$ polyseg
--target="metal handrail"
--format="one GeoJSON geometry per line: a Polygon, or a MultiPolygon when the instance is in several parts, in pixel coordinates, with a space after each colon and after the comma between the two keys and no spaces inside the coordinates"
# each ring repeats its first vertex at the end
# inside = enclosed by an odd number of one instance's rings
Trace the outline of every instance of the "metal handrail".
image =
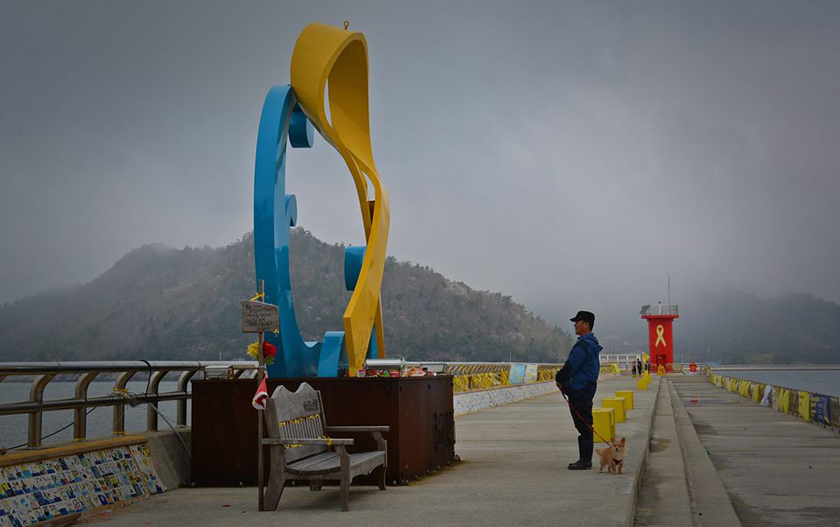
{"type": "MultiPolygon", "coordinates": [[[[0,382],[9,377],[33,376],[29,399],[25,401],[0,404],[0,416],[28,414],[27,448],[41,447],[42,437],[42,417],[44,411],[73,410],[73,441],[85,441],[87,432],[87,415],[92,407],[111,406],[113,410],[112,435],[125,435],[125,405],[148,404],[146,429],[150,431],[158,430],[158,403],[162,401],[177,401],[176,425],[187,426],[187,401],[191,396],[188,386],[191,379],[199,372],[206,374],[207,368],[229,370],[232,377],[238,378],[248,371],[256,371],[257,363],[253,361],[64,361],[58,362],[12,362],[0,363],[0,382]],[[78,375],[73,397],[60,399],[44,400],[44,392],[48,384],[58,375],[78,375]],[[116,374],[112,394],[100,396],[88,396],[88,388],[99,376],[105,374],[116,374]],[[149,375],[145,393],[129,394],[126,389],[129,381],[138,373],[149,375]],[[161,381],[170,373],[180,373],[175,390],[161,393],[159,389],[161,381]]],[[[465,375],[508,372],[512,362],[444,362],[444,373],[451,375],[465,375]]],[[[540,370],[560,368],[562,364],[537,363],[540,370]]]]}
{"type": "Polygon", "coordinates": [[[198,371],[205,372],[208,367],[229,368],[235,378],[250,370],[256,370],[257,362],[247,361],[80,361],[76,362],[18,362],[0,363],[0,383],[8,377],[36,376],[31,383],[29,401],[0,404],[0,415],[29,414],[27,448],[41,447],[42,433],[42,415],[44,411],[67,410],[72,409],[74,413],[73,441],[83,441],[86,437],[88,407],[113,406],[113,435],[125,435],[125,406],[126,402],[147,404],[147,430],[153,431],[158,429],[158,417],[157,404],[161,401],[177,401],[177,425],[185,427],[187,420],[187,401],[191,396],[188,386],[189,381],[198,371]],[[56,375],[78,374],[74,393],[74,397],[44,401],[43,394],[47,386],[56,375]],[[89,397],[87,393],[90,384],[102,373],[118,373],[112,395],[89,397]],[[125,389],[132,377],[138,373],[149,373],[148,385],[145,393],[129,395],[125,389]],[[175,372],[180,372],[175,391],[159,393],[159,385],[166,375],[175,372]]]}

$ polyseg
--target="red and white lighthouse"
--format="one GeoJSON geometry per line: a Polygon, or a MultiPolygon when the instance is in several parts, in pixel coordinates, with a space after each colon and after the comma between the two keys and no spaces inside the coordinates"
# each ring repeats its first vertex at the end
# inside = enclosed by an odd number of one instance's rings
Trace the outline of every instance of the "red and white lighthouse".
{"type": "Polygon", "coordinates": [[[660,364],[669,372],[674,361],[673,333],[672,324],[674,319],[679,318],[678,305],[662,305],[661,303],[655,306],[647,305],[642,307],[640,314],[642,318],[648,320],[650,359],[652,371],[657,371],[660,364]]]}

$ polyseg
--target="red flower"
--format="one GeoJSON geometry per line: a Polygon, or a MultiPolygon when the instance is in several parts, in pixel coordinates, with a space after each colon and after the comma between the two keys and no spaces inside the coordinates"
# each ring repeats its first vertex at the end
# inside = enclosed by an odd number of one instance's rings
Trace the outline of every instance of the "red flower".
{"type": "Polygon", "coordinates": [[[264,341],[263,346],[263,357],[269,357],[267,356],[276,357],[277,349],[274,345],[264,341]]]}

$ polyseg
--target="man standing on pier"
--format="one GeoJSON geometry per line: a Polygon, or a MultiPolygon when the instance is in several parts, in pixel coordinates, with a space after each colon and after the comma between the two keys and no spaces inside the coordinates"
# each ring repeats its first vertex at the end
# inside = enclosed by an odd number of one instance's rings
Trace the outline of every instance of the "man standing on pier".
{"type": "Polygon", "coordinates": [[[600,367],[599,352],[603,349],[592,331],[594,324],[594,313],[587,311],[580,311],[570,321],[574,322],[575,333],[579,338],[571,350],[563,367],[557,374],[556,379],[557,386],[568,399],[571,414],[578,433],[579,460],[568,465],[569,470],[586,470],[592,467],[592,458],[594,445],[592,408],[600,367]]]}

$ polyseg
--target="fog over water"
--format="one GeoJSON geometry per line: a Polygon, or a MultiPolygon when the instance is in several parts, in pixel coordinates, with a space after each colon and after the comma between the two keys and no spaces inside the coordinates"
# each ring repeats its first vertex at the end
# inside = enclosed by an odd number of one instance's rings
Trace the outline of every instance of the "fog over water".
{"type": "MultiPolygon", "coordinates": [[[[608,320],[637,321],[638,305],[665,300],[666,276],[671,275],[674,302],[690,306],[694,290],[731,285],[762,296],[800,290],[839,302],[840,152],[840,3],[827,1],[592,2],[287,2],[109,1],[43,2],[4,0],[0,12],[0,303],[48,288],[92,280],[129,250],[150,241],[173,245],[226,245],[252,228],[253,163],[259,113],[265,93],[274,84],[289,82],[289,61],[297,35],[312,20],[363,30],[370,48],[370,95],[374,156],[391,198],[392,218],[389,252],[399,259],[419,262],[476,288],[502,291],[553,321],[587,307],[608,320]]],[[[286,180],[298,199],[300,225],[329,242],[361,243],[364,238],[351,179],[336,152],[318,137],[314,149],[290,152],[286,180]]]]}

